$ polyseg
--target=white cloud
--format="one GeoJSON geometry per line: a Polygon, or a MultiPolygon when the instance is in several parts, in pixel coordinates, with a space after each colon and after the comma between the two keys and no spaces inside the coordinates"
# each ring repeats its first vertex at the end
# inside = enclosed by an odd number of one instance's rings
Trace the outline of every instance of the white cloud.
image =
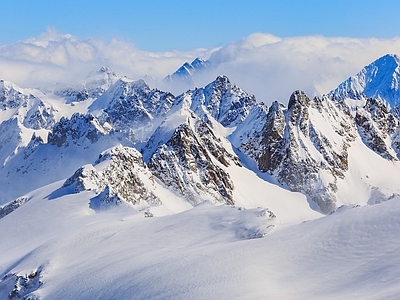
{"type": "Polygon", "coordinates": [[[93,39],[80,39],[68,34],[62,34],[53,29],[49,29],[46,33],[34,38],[30,38],[11,45],[0,46],[0,78],[14,82],[24,87],[53,84],[57,82],[68,82],[79,79],[84,79],[87,74],[98,69],[103,66],[107,66],[123,76],[127,76],[133,79],[139,79],[146,75],[156,78],[163,78],[186,61],[198,56],[208,58],[212,50],[206,49],[198,49],[188,52],[173,51],[160,53],[142,51],[136,48],[132,43],[121,40],[114,39],[109,42],[93,39]]]}
{"type": "Polygon", "coordinates": [[[320,93],[326,93],[335,88],[339,83],[360,71],[361,68],[387,53],[395,53],[400,50],[400,38],[386,39],[360,39],[336,37],[332,38],[319,36],[280,38],[262,34],[254,34],[242,40],[222,48],[212,54],[210,60],[215,62],[217,66],[215,73],[223,73],[227,75],[242,88],[255,94],[259,100],[268,103],[275,99],[286,102],[292,92],[297,89],[305,90],[311,96],[320,93]]]}
{"type": "Polygon", "coordinates": [[[22,86],[36,86],[54,83],[58,81],[67,82],[85,77],[90,72],[98,69],[104,65],[113,69],[119,74],[135,79],[141,78],[147,75],[159,80],[172,73],[186,61],[191,61],[197,57],[210,60],[214,66],[210,71],[194,78],[196,86],[202,86],[213,80],[217,75],[224,74],[245,90],[256,95],[258,100],[268,103],[276,99],[285,103],[292,92],[297,89],[305,90],[311,97],[317,93],[326,93],[348,77],[355,74],[363,67],[386,53],[397,53],[400,49],[400,38],[384,39],[370,38],[366,39],[314,36],[282,38],[262,33],[255,33],[241,40],[217,49],[196,49],[187,52],[173,51],[160,53],[141,51],[132,43],[115,39],[109,42],[93,39],[82,40],[67,34],[62,34],[53,29],[49,30],[40,36],[0,47],[0,78],[12,81],[22,86]]]}

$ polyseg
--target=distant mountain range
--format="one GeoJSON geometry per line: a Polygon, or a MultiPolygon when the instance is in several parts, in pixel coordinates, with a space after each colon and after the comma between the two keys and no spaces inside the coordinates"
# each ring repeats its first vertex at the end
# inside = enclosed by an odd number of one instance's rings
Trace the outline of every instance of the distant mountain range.
{"type": "MultiPolygon", "coordinates": [[[[275,102],[269,108],[222,76],[203,88],[192,90],[176,97],[169,93],[150,89],[144,81],[133,81],[120,77],[106,68],[91,74],[81,86],[67,86],[59,84],[47,91],[21,89],[11,83],[1,81],[1,141],[2,185],[11,187],[2,193],[1,202],[6,203],[41,185],[66,177],[84,163],[92,163],[97,154],[89,155],[93,159],[83,160],[84,155],[78,153],[86,148],[96,148],[99,153],[114,145],[121,144],[126,147],[133,147],[141,152],[153,175],[163,182],[166,188],[189,200],[192,204],[199,203],[206,194],[214,200],[235,204],[233,183],[226,168],[232,163],[242,168],[250,166],[239,162],[239,157],[245,157],[256,164],[252,171],[270,174],[272,182],[278,182],[290,190],[304,193],[325,213],[331,213],[340,205],[349,202],[341,190],[349,189],[347,176],[354,177],[353,172],[362,170],[354,156],[365,152],[380,164],[397,162],[400,157],[400,142],[399,119],[390,111],[400,104],[400,95],[398,90],[399,60],[396,55],[386,55],[363,69],[360,73],[344,82],[326,96],[311,99],[298,90],[290,97],[288,106],[275,102]],[[56,153],[67,147],[75,147],[74,154],[68,159],[75,162],[67,168],[55,161],[51,164],[62,167],[49,170],[36,166],[36,162],[52,144],[56,153]],[[359,104],[349,103],[349,99],[358,100],[359,104]],[[22,189],[10,188],[22,184],[22,189]],[[29,167],[27,161],[36,167],[29,167]]],[[[400,187],[389,185],[381,188],[363,173],[356,183],[371,191],[380,191],[385,199],[400,192],[400,187]]],[[[187,78],[207,67],[207,62],[197,59],[190,64],[185,64],[169,78],[187,78]]],[[[376,201],[367,194],[352,199],[358,204],[376,201]]],[[[47,161],[60,159],[50,156],[47,161]]],[[[386,171],[382,176],[389,176],[386,171]]]]}

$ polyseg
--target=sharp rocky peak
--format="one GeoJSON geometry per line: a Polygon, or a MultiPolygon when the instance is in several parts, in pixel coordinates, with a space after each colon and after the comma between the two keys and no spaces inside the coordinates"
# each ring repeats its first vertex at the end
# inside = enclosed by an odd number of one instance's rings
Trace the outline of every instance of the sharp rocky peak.
{"type": "Polygon", "coordinates": [[[199,204],[205,198],[215,202],[220,202],[230,204],[234,204],[233,192],[234,186],[229,174],[225,169],[229,165],[234,164],[241,166],[238,158],[223,147],[222,138],[215,133],[209,124],[198,118],[196,117],[187,119],[176,128],[169,139],[165,143],[159,144],[151,156],[148,165],[154,176],[158,178],[168,187],[194,205],[199,204]]]}
{"type": "Polygon", "coordinates": [[[103,112],[101,119],[107,121],[116,129],[124,131],[131,131],[136,128],[146,128],[151,131],[153,126],[157,126],[155,119],[165,116],[171,108],[175,98],[170,92],[163,92],[157,89],[151,89],[143,80],[131,81],[124,79],[120,79],[101,97],[97,101],[99,102],[93,104],[93,107],[99,107],[103,112]],[[105,99],[107,104],[103,105],[105,99]]]}
{"type": "MultiPolygon", "coordinates": [[[[386,104],[380,99],[368,98],[355,107],[348,106],[344,101],[338,101],[332,97],[325,96],[321,98],[317,97],[310,99],[303,91],[295,91],[290,98],[287,107],[275,101],[270,107],[266,116],[262,130],[254,130],[251,135],[243,136],[238,146],[239,150],[257,162],[259,170],[269,173],[292,190],[302,192],[315,202],[324,213],[330,213],[336,209],[339,182],[345,178],[349,167],[349,148],[355,144],[356,139],[360,138],[365,145],[383,158],[394,161],[399,158],[400,151],[399,147],[400,133],[399,120],[390,111],[386,104]]],[[[237,130],[244,132],[240,125],[237,130]]],[[[232,138],[237,138],[234,133],[232,138]]]]}
{"type": "Polygon", "coordinates": [[[225,127],[232,127],[236,126],[245,120],[251,110],[257,103],[254,95],[249,94],[234,84],[230,82],[227,76],[222,75],[217,77],[215,80],[203,88],[191,90],[179,96],[176,101],[176,105],[185,105],[199,115],[209,114],[225,127]]]}
{"type": "Polygon", "coordinates": [[[34,96],[30,94],[24,93],[21,88],[20,88],[16,85],[12,83],[7,81],[1,80],[0,83],[0,105],[3,107],[0,107],[4,110],[9,109],[14,109],[19,107],[23,105],[27,105],[27,100],[28,102],[29,98],[33,98],[34,96]]]}
{"type": "Polygon", "coordinates": [[[196,58],[191,62],[192,63],[186,62],[176,71],[171,75],[168,75],[165,79],[166,81],[170,81],[170,82],[178,80],[187,80],[191,82],[191,77],[198,72],[203,71],[209,64],[209,62],[204,60],[200,58],[196,58]]]}
{"type": "Polygon", "coordinates": [[[31,90],[25,90],[10,82],[4,81],[0,81],[0,108],[4,111],[9,111],[9,115],[17,118],[19,122],[27,128],[36,130],[45,129],[51,129],[55,122],[55,109],[48,103],[44,102],[33,94],[31,90]]]}

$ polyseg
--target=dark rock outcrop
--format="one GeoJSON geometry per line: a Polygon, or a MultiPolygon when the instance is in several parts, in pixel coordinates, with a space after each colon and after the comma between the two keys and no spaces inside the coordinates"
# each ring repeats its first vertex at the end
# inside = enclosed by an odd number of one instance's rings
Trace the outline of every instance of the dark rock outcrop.
{"type": "Polygon", "coordinates": [[[192,128],[189,124],[182,124],[177,128],[168,142],[158,147],[151,157],[149,161],[148,165],[152,173],[166,185],[182,196],[191,203],[195,205],[202,201],[201,197],[211,197],[212,201],[234,204],[233,193],[234,186],[229,174],[220,167],[217,162],[225,166],[229,165],[231,160],[238,163],[238,159],[228,154],[224,148],[218,145],[218,139],[211,133],[210,129],[206,123],[201,122],[196,126],[197,131],[192,128]]]}
{"type": "Polygon", "coordinates": [[[96,161],[94,166],[90,165],[86,165],[80,168],[69,178],[64,182],[63,187],[71,187],[74,193],[78,193],[84,191],[93,191],[99,195],[96,199],[97,203],[96,208],[103,207],[111,203],[118,204],[123,201],[134,205],[138,204],[142,201],[146,201],[149,205],[157,205],[161,203],[160,199],[153,194],[154,182],[153,177],[143,162],[141,154],[136,149],[127,147],[117,146],[100,154],[99,159],[96,161]],[[95,169],[98,165],[103,165],[99,170],[95,169]]]}

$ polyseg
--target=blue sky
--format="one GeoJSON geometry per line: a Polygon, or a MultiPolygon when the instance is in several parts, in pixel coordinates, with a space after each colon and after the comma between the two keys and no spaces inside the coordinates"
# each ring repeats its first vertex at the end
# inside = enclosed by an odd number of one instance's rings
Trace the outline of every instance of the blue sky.
{"type": "Polygon", "coordinates": [[[270,1],[266,0],[232,1],[215,0],[191,1],[170,0],[166,1],[151,0],[143,1],[81,1],[18,0],[14,1],[3,1],[0,11],[0,45],[11,44],[23,39],[40,35],[50,27],[54,28],[63,33],[69,33],[80,38],[99,38],[108,41],[114,37],[134,43],[138,49],[150,51],[164,51],[176,49],[185,51],[199,47],[207,48],[226,45],[255,32],[269,33],[282,37],[316,35],[357,37],[362,38],[369,37],[388,38],[400,35],[400,1],[396,0],[371,1],[367,0],[341,0],[329,1],[305,0],[301,1],[291,0],[270,1]]]}
{"type": "Polygon", "coordinates": [[[81,82],[87,75],[103,66],[107,66],[119,74],[135,80],[144,77],[149,85],[178,94],[187,90],[186,86],[164,86],[162,79],[175,71],[184,63],[199,57],[210,61],[214,67],[205,73],[196,77],[191,88],[204,86],[223,73],[247,92],[255,94],[258,100],[268,104],[275,99],[285,103],[292,92],[298,89],[303,90],[310,96],[326,93],[376,59],[388,53],[400,54],[400,0],[336,0],[332,1],[302,0],[270,0],[226,1],[222,0],[184,1],[173,0],[121,1],[98,1],[16,0],[3,2],[0,6],[0,79],[11,81],[23,87],[50,86],[58,82],[81,82]]]}

